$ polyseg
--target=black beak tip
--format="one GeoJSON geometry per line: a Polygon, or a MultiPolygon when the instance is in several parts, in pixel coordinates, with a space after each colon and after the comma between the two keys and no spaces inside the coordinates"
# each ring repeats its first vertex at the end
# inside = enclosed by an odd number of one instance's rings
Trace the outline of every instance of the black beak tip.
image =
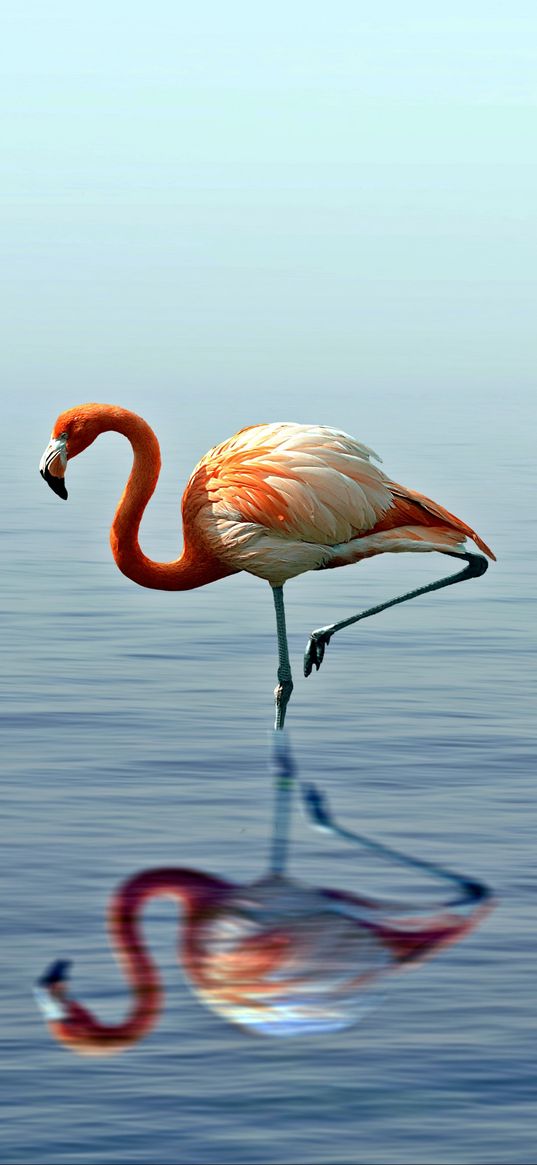
{"type": "Polygon", "coordinates": [[[52,476],[46,469],[40,471],[43,478],[55,494],[64,500],[67,500],[68,496],[68,492],[66,488],[64,479],[59,477],[52,476]]]}
{"type": "Polygon", "coordinates": [[[70,960],[63,960],[59,959],[52,963],[43,976],[39,979],[38,984],[41,987],[51,987],[60,982],[64,982],[68,977],[71,964],[70,960]]]}

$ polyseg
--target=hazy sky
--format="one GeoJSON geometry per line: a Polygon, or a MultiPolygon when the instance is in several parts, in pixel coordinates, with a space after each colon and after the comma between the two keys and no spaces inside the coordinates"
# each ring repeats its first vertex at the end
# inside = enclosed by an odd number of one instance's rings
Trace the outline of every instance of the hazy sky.
{"type": "Polygon", "coordinates": [[[358,391],[505,394],[533,390],[535,353],[537,22],[534,4],[401,3],[307,2],[135,2],[22,1],[4,19],[2,187],[5,260],[3,266],[4,381],[8,391],[40,388],[58,409],[88,398],[128,402],[164,389],[209,406],[219,393],[257,403],[245,422],[287,412],[299,419],[299,402],[324,398],[321,420],[330,421],[330,394],[358,391]]]}

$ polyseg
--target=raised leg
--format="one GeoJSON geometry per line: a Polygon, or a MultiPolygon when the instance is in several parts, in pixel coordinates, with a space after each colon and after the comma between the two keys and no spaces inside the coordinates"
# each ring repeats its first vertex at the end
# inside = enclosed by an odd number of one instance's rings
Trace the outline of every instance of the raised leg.
{"type": "Polygon", "coordinates": [[[283,730],[287,706],[293,689],[292,677],[289,656],[287,639],[283,593],[283,587],[273,587],[273,592],[276,615],[279,659],[278,676],[278,684],[274,691],[276,708],[275,725],[275,730],[283,730]]]}
{"type": "Polygon", "coordinates": [[[312,631],[304,656],[304,673],[306,677],[310,675],[314,666],[318,670],[324,657],[325,651],[333,635],[342,629],[391,607],[402,603],[431,591],[438,590],[461,581],[484,574],[488,567],[488,560],[480,554],[468,553],[462,555],[449,555],[458,558],[463,558],[468,562],[464,570],[413,590],[391,600],[368,609],[343,621],[312,631]]]}
{"type": "Polygon", "coordinates": [[[491,897],[491,892],[487,886],[476,879],[472,879],[432,862],[405,854],[365,836],[338,825],[331,814],[325,796],[313,784],[301,786],[303,802],[308,816],[315,826],[324,832],[337,836],[350,843],[396,863],[414,868],[456,888],[457,892],[455,898],[450,898],[446,905],[459,905],[484,900],[491,897]]]}

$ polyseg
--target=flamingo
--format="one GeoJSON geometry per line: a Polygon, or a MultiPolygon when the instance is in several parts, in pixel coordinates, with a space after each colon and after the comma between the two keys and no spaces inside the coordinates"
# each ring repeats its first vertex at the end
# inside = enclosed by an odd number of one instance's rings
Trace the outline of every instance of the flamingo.
{"type": "Polygon", "coordinates": [[[326,648],[334,634],[360,620],[428,592],[483,574],[494,554],[470,526],[424,495],[395,483],[374,463],[380,459],[370,448],[335,428],[286,422],[256,425],[243,429],[208,452],[192,471],[182,499],[184,546],[180,557],[168,563],[151,561],[141,550],[137,536],[144,510],[155,489],[161,465],[158,440],[146,420],[126,409],[108,404],[86,403],[63,412],[57,419],[39,470],[56,495],[66,500],[65,467],[104,431],[120,432],[131,442],[134,456],[132,470],[112,522],[110,540],[113,555],[121,572],[140,586],[175,591],[197,588],[243,570],[267,581],[273,590],[279,657],[275,728],[282,729],[293,685],[288,646],[283,593],[284,583],[306,571],[337,568],[383,553],[438,551],[466,562],[464,569],[312,632],[304,656],[304,675],[321,666],[326,648]],[[471,539],[481,553],[466,548],[466,539],[471,539]]]}
{"type": "Polygon", "coordinates": [[[323,830],[389,860],[424,872],[450,885],[451,893],[438,913],[424,916],[401,904],[382,901],[334,889],[314,887],[289,877],[286,872],[290,820],[288,812],[282,813],[282,792],[289,808],[289,791],[294,768],[285,747],[277,750],[277,787],[269,872],[246,887],[200,871],[169,866],[145,871],[128,878],[111,897],[108,914],[111,943],[131,988],[132,998],[128,1018],[118,1023],[104,1023],[69,995],[68,981],[69,961],[56,960],[38,982],[35,995],[54,1038],[80,1054],[103,1055],[120,1052],[153,1030],[164,1002],[158,971],[144,941],[140,917],[147,902],[158,896],[173,897],[184,911],[181,954],[188,981],[201,1001],[223,1018],[257,1034],[282,1036],[317,1035],[347,1027],[359,1020],[367,1009],[367,992],[388,975],[415,966],[471,932],[495,905],[487,886],[422,859],[410,857],[336,824],[324,799],[313,785],[302,790],[308,816],[323,830]],[[287,776],[287,793],[281,786],[287,776]]]}

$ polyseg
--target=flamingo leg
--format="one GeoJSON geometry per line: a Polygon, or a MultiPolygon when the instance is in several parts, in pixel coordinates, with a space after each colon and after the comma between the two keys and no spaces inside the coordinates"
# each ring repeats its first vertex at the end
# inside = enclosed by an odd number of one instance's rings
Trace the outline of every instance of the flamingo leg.
{"type": "Polygon", "coordinates": [[[286,732],[275,731],[273,742],[274,800],[273,824],[271,841],[269,871],[273,875],[283,875],[287,867],[288,859],[293,796],[296,784],[296,771],[286,732]]]}
{"type": "Polygon", "coordinates": [[[464,570],[413,590],[388,601],[368,609],[340,622],[312,631],[304,656],[304,673],[306,677],[310,675],[314,666],[318,670],[324,657],[325,650],[334,634],[356,622],[381,612],[386,609],[435,590],[484,574],[488,567],[487,559],[481,555],[472,553],[467,553],[463,555],[449,555],[453,557],[463,558],[468,562],[464,570]]]}
{"type": "Polygon", "coordinates": [[[293,684],[289,656],[286,627],[283,594],[283,587],[272,587],[276,615],[279,661],[279,665],[277,674],[278,684],[274,691],[276,710],[274,730],[283,730],[287,706],[293,689],[293,684]]]}
{"type": "Polygon", "coordinates": [[[350,843],[389,861],[417,869],[457,889],[456,896],[445,903],[446,906],[464,905],[491,897],[491,892],[485,884],[475,879],[469,878],[443,866],[424,859],[411,856],[337,824],[332,815],[324,795],[314,784],[301,784],[301,790],[305,811],[315,827],[324,832],[337,836],[350,843]]]}

